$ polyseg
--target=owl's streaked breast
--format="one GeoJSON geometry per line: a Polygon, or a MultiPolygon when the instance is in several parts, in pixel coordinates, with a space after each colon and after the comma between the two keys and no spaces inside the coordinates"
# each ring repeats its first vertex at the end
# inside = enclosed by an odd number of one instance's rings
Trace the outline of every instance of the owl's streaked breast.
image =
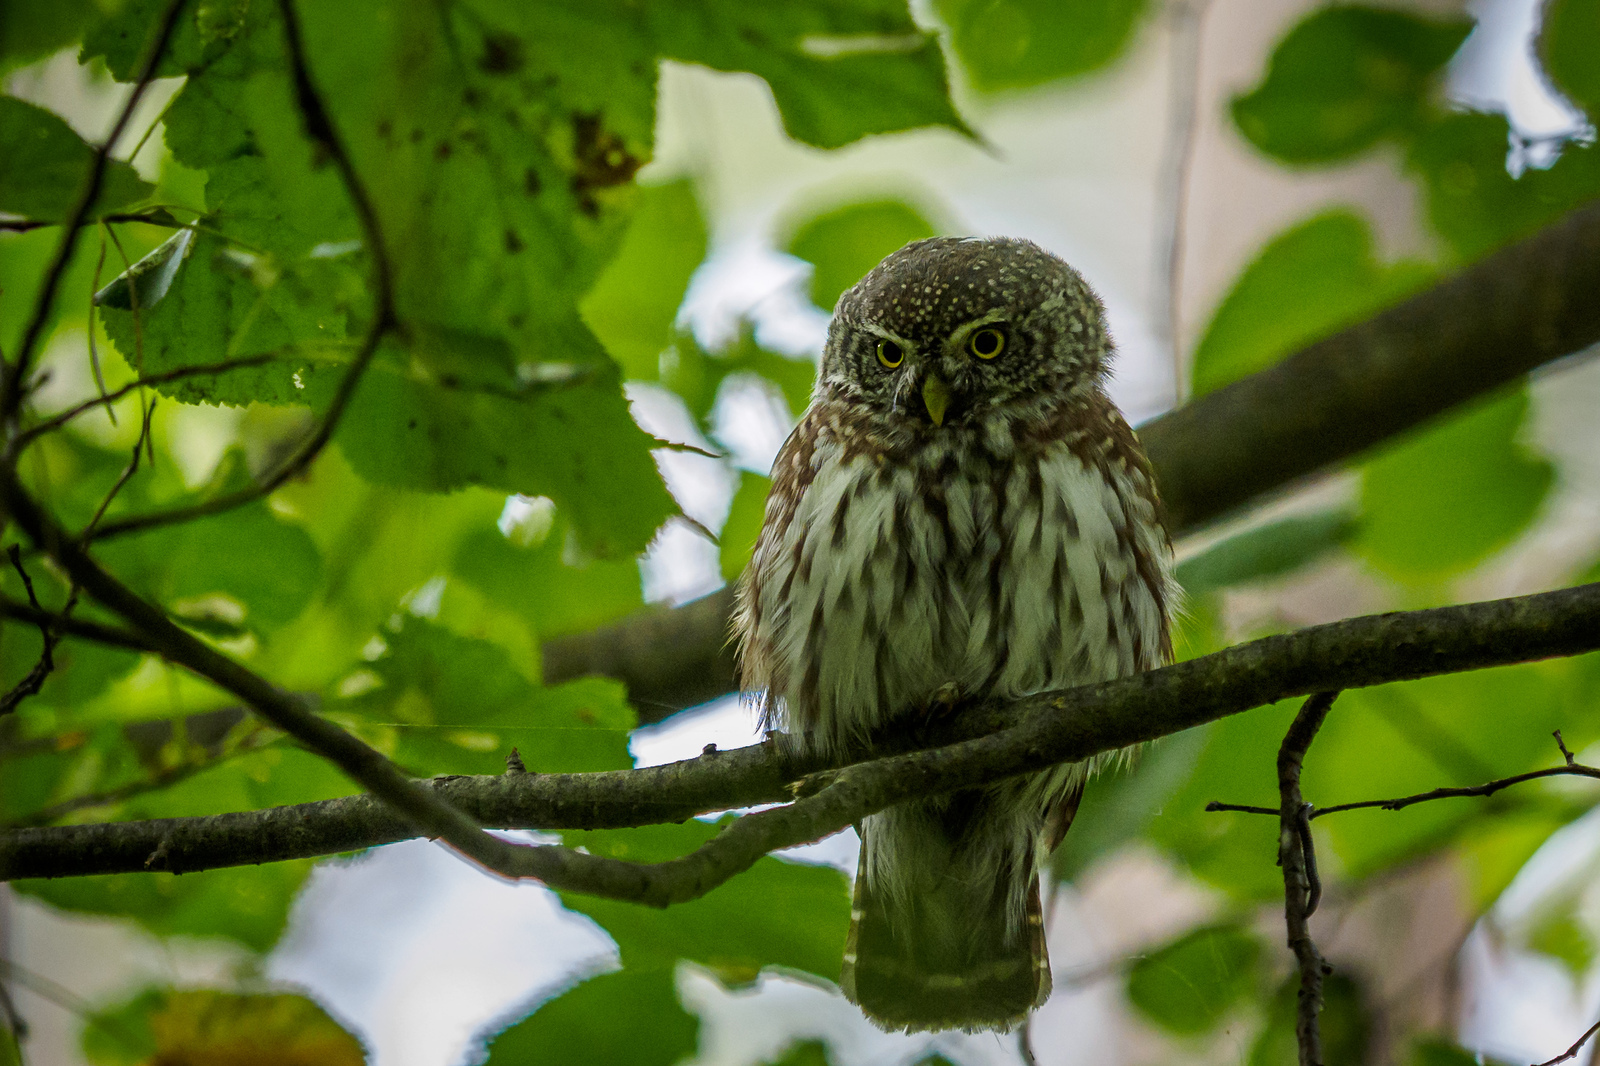
{"type": "Polygon", "coordinates": [[[966,696],[1011,696],[1114,677],[1161,664],[1165,651],[1168,553],[1142,471],[1062,439],[1030,445],[1003,434],[951,431],[897,457],[851,448],[849,439],[816,422],[801,427],[780,458],[772,508],[756,551],[742,605],[747,681],[767,685],[768,715],[825,751],[867,734],[899,713],[924,706],[950,681],[966,696]]]}

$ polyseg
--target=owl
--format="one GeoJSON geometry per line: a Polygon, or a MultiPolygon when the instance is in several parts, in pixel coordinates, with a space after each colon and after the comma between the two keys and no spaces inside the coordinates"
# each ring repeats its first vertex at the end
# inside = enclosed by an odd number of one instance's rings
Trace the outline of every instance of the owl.
{"type": "MultiPolygon", "coordinates": [[[[1104,389],[1112,349],[1101,303],[1077,271],[1028,240],[935,238],[909,244],[882,261],[837,302],[810,407],[777,456],[762,529],[739,588],[735,622],[744,691],[756,693],[768,726],[782,730],[805,752],[837,757],[861,751],[967,701],[1009,698],[1118,677],[1169,663],[1171,617],[1177,597],[1169,543],[1147,457],[1104,389]]],[[[1091,765],[1083,763],[896,806],[866,818],[840,987],[870,1018],[886,1029],[1008,1029],[1047,998],[1051,982],[1040,906],[1040,867],[1066,831],[1091,765]]]]}

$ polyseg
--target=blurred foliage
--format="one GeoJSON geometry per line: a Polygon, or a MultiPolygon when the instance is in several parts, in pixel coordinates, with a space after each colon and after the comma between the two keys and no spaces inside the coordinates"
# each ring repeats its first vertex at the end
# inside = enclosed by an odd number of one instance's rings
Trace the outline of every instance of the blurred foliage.
{"type": "Polygon", "coordinates": [[[843,205],[812,216],[797,225],[784,244],[785,250],[813,266],[809,292],[814,305],[831,312],[840,296],[887,255],[910,242],[938,235],[938,228],[916,207],[900,199],[887,199],[843,205]]]}
{"type": "MultiPolygon", "coordinates": [[[[661,444],[632,420],[623,383],[666,393],[715,451],[725,398],[757,389],[792,419],[808,404],[815,366],[738,321],[721,336],[695,331],[679,312],[715,244],[702,177],[652,173],[658,64],[670,59],[764,78],[788,135],[819,150],[920,126],[973,135],[951,101],[942,43],[897,0],[782,0],[771,4],[334,0],[299,6],[311,70],[381,222],[402,328],[385,339],[325,455],[267,500],[197,523],[155,528],[97,544],[98,558],[143,595],[418,774],[499,772],[512,746],[535,773],[625,768],[634,716],[620,685],[596,679],[544,685],[540,641],[610,624],[643,604],[638,557],[677,508],[655,466],[661,444]]],[[[152,135],[154,167],[113,163],[94,213],[146,210],[153,221],[85,229],[48,324],[42,417],[94,393],[84,340],[94,338],[107,385],[252,356],[251,365],[162,382],[29,447],[21,476],[72,529],[87,525],[129,468],[145,402],[157,402],[141,467],[106,506],[104,522],[214,498],[270,470],[324,411],[372,322],[374,258],[336,168],[304,133],[275,3],[203,2],[184,14],[161,74],[184,79],[152,135]]],[[[1600,196],[1600,150],[1579,132],[1530,151],[1502,115],[1460,110],[1443,98],[1443,74],[1472,24],[1412,9],[1338,5],[1311,11],[1275,45],[1230,111],[1237,130],[1267,161],[1304,171],[1390,151],[1413,182],[1435,243],[1427,258],[1393,258],[1361,213],[1331,204],[1266,241],[1214,309],[1193,355],[1195,396],[1265,368],[1600,196]]],[[[1188,605],[1177,643],[1187,657],[1294,624],[1254,608],[1291,580],[1376,575],[1405,604],[1446,600],[1538,523],[1564,473],[1532,444],[1529,390],[1517,386],[1423,427],[1359,463],[1349,501],[1241,524],[1182,562],[1188,605]]],[[[1274,758],[1293,707],[1287,703],[1168,738],[1090,784],[1055,871],[1071,879],[1134,841],[1216,890],[1218,910],[1133,963],[1124,986],[1130,1003],[1183,1054],[1237,1023],[1252,1066],[1292,1061],[1292,1004],[1281,951],[1242,916],[1282,894],[1272,819],[1203,811],[1210,799],[1276,805],[1274,758]]],[[[196,680],[138,653],[66,640],[43,690],[0,724],[0,820],[15,825],[216,814],[348,795],[349,781],[196,680]]],[[[774,970],[814,983],[837,979],[850,906],[847,880],[834,869],[769,857],[699,901],[663,911],[563,896],[616,942],[621,966],[511,1013],[486,1037],[490,1061],[676,1062],[697,1052],[699,1021],[677,998],[681,967],[696,966],[735,990],[774,970]]],[[[1553,728],[1576,750],[1600,740],[1595,656],[1345,693],[1307,760],[1305,791],[1319,806],[1465,784],[1554,764],[1553,728]]],[[[1355,895],[1421,859],[1448,858],[1461,874],[1466,908],[1486,910],[1552,833],[1591,807],[1591,793],[1539,783],[1495,799],[1346,814],[1315,823],[1325,876],[1355,895]]],[[[302,997],[153,988],[86,1019],[84,1051],[95,1063],[362,1062],[358,1042],[302,997]]],[[[929,8],[962,82],[980,94],[1017,93],[1112,68],[1155,16],[1144,0],[936,0],[929,8]]],[[[67,911],[121,918],[158,937],[222,937],[259,958],[278,941],[311,862],[20,883],[18,891],[67,911]]],[[[943,204],[879,187],[805,196],[780,214],[771,242],[812,268],[805,295],[821,310],[905,241],[959,229],[943,204]]],[[[0,74],[73,46],[91,69],[128,81],[161,1],[6,0],[0,24],[0,74]]],[[[91,148],[59,114],[0,95],[0,213],[54,222],[75,200],[91,148]]],[[[1593,0],[1550,0],[1537,46],[1545,74],[1594,123],[1600,10],[1593,0]]],[[[0,231],[0,350],[13,351],[60,233],[0,231]]],[[[1328,1062],[1362,1062],[1386,1016],[1342,970],[1327,985],[1328,1062]]],[[[567,843],[629,860],[681,856],[719,831],[696,821],[636,830],[565,834],[567,843]]],[[[733,496],[717,545],[726,581],[749,559],[768,479],[719,459],[733,496]]],[[[1518,935],[1576,973],[1593,962],[1595,934],[1566,899],[1518,935]]],[[[0,684],[13,685],[39,659],[39,631],[9,622],[0,629],[0,684]]],[[[1412,1066],[1478,1061],[1446,1039],[1392,1034],[1412,1066]]],[[[30,557],[26,563],[47,608],[70,594],[57,572],[30,557]]],[[[779,1051],[774,1063],[821,1066],[828,1046],[806,1039],[779,1051]]],[[[9,567],[0,593],[26,597],[9,567]]],[[[85,599],[78,618],[112,620],[85,599]]]]}
{"type": "Polygon", "coordinates": [[[972,87],[985,92],[1027,88],[1093,71],[1112,63],[1127,47],[1148,5],[1145,0],[1078,0],[1072,3],[1059,3],[1054,0],[935,0],[934,10],[950,31],[950,42],[972,87]]]}
{"type": "Polygon", "coordinates": [[[81,1040],[85,1056],[96,1066],[137,1066],[148,1063],[163,1066],[264,1066],[267,1062],[287,1066],[362,1066],[368,1059],[362,1043],[307,997],[295,994],[236,994],[210,990],[184,990],[152,988],[89,1018],[81,1040]]]}

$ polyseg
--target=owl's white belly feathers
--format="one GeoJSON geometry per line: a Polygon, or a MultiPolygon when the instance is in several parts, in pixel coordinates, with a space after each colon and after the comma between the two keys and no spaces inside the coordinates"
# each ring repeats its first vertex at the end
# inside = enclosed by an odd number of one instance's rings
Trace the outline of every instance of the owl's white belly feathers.
{"type": "Polygon", "coordinates": [[[1006,440],[981,442],[952,433],[948,446],[923,449],[907,464],[891,465],[871,454],[848,456],[838,440],[819,439],[810,458],[816,472],[781,534],[757,547],[753,641],[767,649],[769,714],[820,750],[831,752],[930,700],[951,682],[962,697],[1009,697],[1116,677],[1161,664],[1169,548],[1160,539],[1153,505],[1114,461],[1103,469],[1087,464],[1062,442],[1033,455],[1015,456],[1006,440]]]}

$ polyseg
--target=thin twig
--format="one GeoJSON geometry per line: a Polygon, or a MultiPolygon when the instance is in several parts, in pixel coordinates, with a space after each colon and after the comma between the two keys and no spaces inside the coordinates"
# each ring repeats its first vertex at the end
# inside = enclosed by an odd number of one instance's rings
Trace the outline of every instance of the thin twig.
{"type": "Polygon", "coordinates": [[[76,246],[80,230],[87,219],[102,188],[110,155],[149,85],[152,81],[187,0],[169,0],[141,63],[135,84],[104,142],[97,148],[73,209],[69,214],[54,256],[46,272],[31,315],[23,331],[13,360],[5,366],[0,382],[0,420],[8,425],[13,422],[23,400],[23,384],[36,348],[50,319],[59,287],[76,246]]]}
{"type": "Polygon", "coordinates": [[[144,409],[140,432],[134,444],[130,461],[118,479],[103,499],[91,520],[79,535],[79,542],[86,544],[93,538],[95,528],[119,493],[139,470],[146,443],[150,437],[151,423],[156,405],[153,399],[144,409]]]}
{"type": "Polygon", "coordinates": [[[1301,983],[1298,993],[1296,1032],[1300,1066],[1323,1066],[1319,1016],[1322,1008],[1322,982],[1329,969],[1310,935],[1308,921],[1321,895],[1309,825],[1309,806],[1303,798],[1300,783],[1304,757],[1334,702],[1338,692],[1319,692],[1306,699],[1288,731],[1278,753],[1277,768],[1281,804],[1280,815],[1279,863],[1283,869],[1287,941],[1298,962],[1301,983]]]}
{"type": "Polygon", "coordinates": [[[316,428],[271,473],[252,486],[204,502],[107,523],[95,534],[97,540],[215,515],[261,499],[305,471],[330,440],[385,335],[400,328],[394,302],[392,267],[382,233],[378,213],[351,159],[311,78],[293,0],[279,0],[296,97],[306,132],[336,164],[363,231],[364,241],[372,260],[375,305],[372,324],[316,428]]]}
{"type": "MultiPolygon", "coordinates": [[[[140,223],[164,228],[177,229],[185,228],[186,224],[172,217],[167,206],[155,206],[135,212],[113,213],[104,215],[97,219],[86,219],[79,225],[97,225],[101,223],[140,223]]],[[[25,232],[62,225],[61,221],[32,219],[0,219],[0,232],[25,232]]]]}
{"type": "Polygon", "coordinates": [[[14,568],[21,578],[31,605],[43,616],[36,623],[42,639],[42,648],[39,658],[28,674],[17,685],[0,697],[0,717],[14,712],[24,699],[37,694],[55,667],[53,655],[58,639],[48,615],[44,615],[31,578],[23,564],[19,546],[13,543],[8,549],[7,554],[14,568]]]}
{"type": "Polygon", "coordinates": [[[142,653],[156,653],[157,649],[151,643],[132,631],[100,623],[65,617],[61,614],[46,611],[0,596],[0,618],[8,618],[40,625],[48,625],[60,637],[68,637],[142,653]]]}
{"type": "Polygon", "coordinates": [[[109,410],[111,404],[137,390],[173,382],[193,377],[221,374],[232,370],[261,365],[277,358],[279,353],[275,351],[213,363],[179,367],[168,371],[139,378],[100,397],[84,401],[19,434],[14,448],[19,452],[39,437],[55,430],[79,416],[105,404],[109,410]]]}
{"type": "MultiPolygon", "coordinates": [[[[1566,748],[1557,731],[1557,741],[1567,761],[1566,765],[1537,770],[1490,781],[1477,786],[1437,788],[1426,792],[1395,798],[1352,802],[1316,809],[1308,815],[1310,819],[1361,809],[1377,809],[1396,811],[1415,804],[1439,799],[1467,797],[1488,797],[1514,785],[1537,779],[1562,776],[1577,776],[1600,780],[1600,769],[1577,763],[1566,748]]],[[[1206,805],[1207,812],[1233,812],[1270,815],[1278,815],[1278,810],[1259,806],[1214,802],[1206,805]]]]}
{"type": "Polygon", "coordinates": [[[1585,1043],[1591,1039],[1600,1029],[1600,1021],[1598,1021],[1585,1032],[1582,1036],[1563,1053],[1542,1063],[1536,1064],[1536,1066],[1555,1066],[1575,1058],[1585,1043]]]}
{"type": "Polygon", "coordinates": [[[1181,328],[1183,265],[1190,178],[1194,156],[1203,20],[1210,0],[1175,0],[1170,9],[1173,60],[1170,71],[1169,112],[1166,144],[1163,151],[1161,199],[1169,210],[1156,259],[1166,275],[1156,286],[1158,304],[1156,320],[1168,333],[1173,363],[1174,403],[1182,403],[1186,393],[1181,328]]]}

